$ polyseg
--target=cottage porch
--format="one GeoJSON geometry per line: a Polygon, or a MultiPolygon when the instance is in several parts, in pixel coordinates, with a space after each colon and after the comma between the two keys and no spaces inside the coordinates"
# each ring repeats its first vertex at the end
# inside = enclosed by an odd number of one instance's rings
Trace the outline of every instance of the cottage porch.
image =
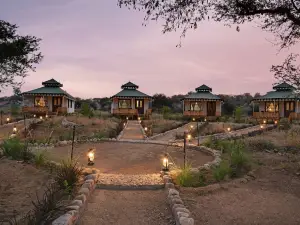
{"type": "Polygon", "coordinates": [[[221,102],[219,101],[202,101],[188,100],[184,100],[183,114],[184,116],[195,117],[217,117],[221,116],[221,102]]]}
{"type": "Polygon", "coordinates": [[[22,112],[25,113],[41,115],[62,114],[66,114],[67,112],[67,107],[58,107],[55,112],[51,111],[48,106],[43,107],[35,106],[23,106],[22,108],[22,112]]]}

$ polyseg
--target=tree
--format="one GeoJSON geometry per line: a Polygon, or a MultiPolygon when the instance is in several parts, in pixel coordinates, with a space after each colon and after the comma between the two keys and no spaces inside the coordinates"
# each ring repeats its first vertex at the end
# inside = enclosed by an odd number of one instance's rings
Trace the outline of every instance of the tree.
{"type": "Polygon", "coordinates": [[[274,72],[274,75],[276,79],[280,82],[286,82],[291,85],[295,87],[297,92],[300,92],[300,68],[299,64],[298,66],[295,65],[296,59],[300,56],[297,54],[290,54],[287,58],[283,63],[282,65],[274,66],[272,66],[271,71],[272,72],[274,72]]]}
{"type": "MultiPolygon", "coordinates": [[[[300,0],[177,0],[173,1],[167,0],[118,0],[118,5],[146,11],[145,21],[162,19],[165,22],[163,28],[164,33],[181,29],[184,37],[188,29],[197,29],[199,22],[208,19],[213,19],[214,21],[223,22],[228,25],[237,24],[237,25],[257,19],[262,23],[261,29],[270,31],[280,38],[282,47],[286,47],[295,43],[300,38],[300,0]]],[[[239,31],[239,27],[237,27],[237,31],[239,31]]]]}
{"type": "Polygon", "coordinates": [[[19,87],[22,83],[22,79],[26,77],[29,71],[35,71],[35,64],[39,64],[43,57],[39,50],[39,46],[41,39],[37,38],[33,36],[22,36],[17,33],[17,26],[2,20],[0,20],[0,88],[2,89],[9,86],[15,87],[19,87]]]}

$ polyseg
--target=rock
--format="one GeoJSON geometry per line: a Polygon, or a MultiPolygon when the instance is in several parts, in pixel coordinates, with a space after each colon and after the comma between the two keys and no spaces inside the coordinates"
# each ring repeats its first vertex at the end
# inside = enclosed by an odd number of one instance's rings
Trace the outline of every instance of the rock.
{"type": "Polygon", "coordinates": [[[73,200],[70,205],[75,206],[77,206],[81,207],[83,205],[83,201],[81,200],[76,200],[78,199],[74,200],[73,200]]]}
{"type": "Polygon", "coordinates": [[[72,211],[78,211],[79,213],[80,207],[81,206],[75,205],[69,205],[71,206],[67,206],[66,208],[72,211]]]}
{"type": "Polygon", "coordinates": [[[166,183],[165,186],[166,189],[170,188],[174,189],[174,184],[172,183],[166,183]]]}
{"type": "Polygon", "coordinates": [[[60,145],[63,146],[68,144],[68,143],[65,139],[64,141],[60,141],[60,145]]]}
{"type": "Polygon", "coordinates": [[[256,177],[253,171],[251,171],[247,173],[247,175],[255,179],[256,177]]]}
{"type": "Polygon", "coordinates": [[[183,201],[179,198],[180,197],[176,198],[172,197],[174,198],[170,198],[169,202],[173,205],[176,204],[183,204],[183,201]]]}
{"type": "Polygon", "coordinates": [[[176,207],[174,211],[174,213],[182,212],[186,213],[190,215],[190,211],[186,208],[184,207],[176,207]]]}
{"type": "Polygon", "coordinates": [[[175,195],[179,196],[179,192],[177,190],[170,188],[168,191],[168,196],[172,196],[175,195]]]}
{"type": "Polygon", "coordinates": [[[86,197],[84,194],[81,194],[76,196],[74,201],[79,200],[83,203],[81,204],[85,204],[87,198],[86,197]]]}
{"type": "Polygon", "coordinates": [[[81,188],[78,193],[79,194],[84,194],[87,198],[89,196],[90,192],[91,191],[87,188],[81,188]]]}
{"type": "Polygon", "coordinates": [[[188,218],[189,216],[189,214],[184,212],[177,212],[176,215],[180,220],[181,217],[185,217],[188,218]]]}
{"type": "Polygon", "coordinates": [[[52,225],[72,225],[73,220],[73,216],[70,214],[65,214],[61,216],[52,222],[52,225]]]}
{"type": "Polygon", "coordinates": [[[179,208],[184,208],[186,207],[182,204],[174,204],[172,207],[171,205],[173,214],[176,214],[176,209],[179,208]]]}
{"type": "Polygon", "coordinates": [[[90,174],[86,176],[85,179],[86,180],[90,180],[91,179],[95,181],[97,177],[96,174],[90,174]]]}
{"type": "Polygon", "coordinates": [[[179,221],[180,225],[194,225],[194,219],[193,218],[181,217],[180,216],[179,221]]]}
{"type": "Polygon", "coordinates": [[[84,183],[82,186],[82,188],[89,188],[87,189],[92,190],[92,184],[90,183],[84,183]]]}

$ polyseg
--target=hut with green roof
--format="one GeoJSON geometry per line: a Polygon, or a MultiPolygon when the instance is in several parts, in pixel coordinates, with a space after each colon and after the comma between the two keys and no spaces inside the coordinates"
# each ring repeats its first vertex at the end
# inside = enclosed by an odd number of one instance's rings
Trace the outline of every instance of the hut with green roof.
{"type": "Polygon", "coordinates": [[[206,85],[204,84],[199,87],[195,89],[197,91],[188,95],[182,100],[183,104],[183,115],[195,118],[209,118],[214,119],[220,116],[221,116],[221,107],[222,99],[218,96],[211,93],[212,89],[206,85]]]}
{"type": "Polygon", "coordinates": [[[288,118],[293,119],[299,117],[300,112],[299,95],[295,91],[295,87],[285,82],[277,85],[273,86],[274,91],[267,92],[265,95],[256,98],[251,101],[259,105],[259,112],[253,112],[253,117],[260,119],[271,119],[276,120],[282,118],[288,118]]]}
{"type": "Polygon", "coordinates": [[[75,98],[62,89],[63,85],[54,79],[51,79],[46,81],[42,82],[43,87],[42,87],[22,93],[23,99],[23,107],[22,109],[24,113],[37,114],[41,115],[52,114],[58,114],[73,113],[75,109],[75,98]]]}
{"type": "Polygon", "coordinates": [[[113,115],[126,116],[137,117],[142,116],[149,117],[152,113],[152,97],[148,95],[137,90],[139,87],[135,84],[129,81],[128,83],[122,85],[121,88],[122,90],[118,93],[112,96],[111,112],[113,115]]]}

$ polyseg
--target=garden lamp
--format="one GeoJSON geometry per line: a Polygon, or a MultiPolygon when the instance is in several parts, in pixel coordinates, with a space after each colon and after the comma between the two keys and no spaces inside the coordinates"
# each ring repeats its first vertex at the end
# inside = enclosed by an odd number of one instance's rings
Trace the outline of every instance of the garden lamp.
{"type": "Polygon", "coordinates": [[[206,122],[207,120],[205,117],[204,121],[206,122]]]}
{"type": "Polygon", "coordinates": [[[169,163],[168,156],[169,155],[165,154],[163,160],[163,171],[169,171],[169,163]]]}
{"type": "Polygon", "coordinates": [[[230,126],[229,128],[228,126],[227,131],[230,132],[231,130],[230,126]]]}
{"type": "Polygon", "coordinates": [[[273,122],[276,124],[279,122],[276,120],[273,122]]]}
{"type": "Polygon", "coordinates": [[[187,134],[187,138],[189,141],[192,137],[191,134],[187,134]]]}
{"type": "Polygon", "coordinates": [[[265,127],[262,125],[259,127],[262,129],[265,127]]]}
{"type": "Polygon", "coordinates": [[[16,134],[17,132],[17,127],[15,125],[13,128],[13,134],[16,134]]]}
{"type": "Polygon", "coordinates": [[[45,118],[48,118],[48,114],[47,115],[46,113],[45,118]]]}
{"type": "Polygon", "coordinates": [[[146,127],[143,129],[146,131],[149,129],[146,127]]]}
{"type": "Polygon", "coordinates": [[[92,148],[88,150],[88,155],[87,153],[88,159],[88,165],[94,165],[95,154],[95,150],[96,149],[92,148]]]}
{"type": "Polygon", "coordinates": [[[33,117],[36,118],[36,114],[34,114],[33,117]]]}
{"type": "Polygon", "coordinates": [[[6,120],[7,122],[8,124],[10,122],[10,118],[8,116],[6,120]]]}
{"type": "Polygon", "coordinates": [[[190,127],[192,130],[194,126],[192,125],[190,127]]]}
{"type": "Polygon", "coordinates": [[[44,117],[40,116],[40,119],[43,120],[43,118],[44,117]]]}
{"type": "Polygon", "coordinates": [[[194,118],[191,120],[195,121],[195,118],[194,118]]]}
{"type": "Polygon", "coordinates": [[[128,118],[130,117],[126,117],[126,120],[130,119],[128,118]]]}
{"type": "Polygon", "coordinates": [[[123,123],[124,128],[126,125],[126,123],[123,123]]]}
{"type": "Polygon", "coordinates": [[[263,120],[263,122],[265,125],[267,121],[265,120],[263,120]]]}

